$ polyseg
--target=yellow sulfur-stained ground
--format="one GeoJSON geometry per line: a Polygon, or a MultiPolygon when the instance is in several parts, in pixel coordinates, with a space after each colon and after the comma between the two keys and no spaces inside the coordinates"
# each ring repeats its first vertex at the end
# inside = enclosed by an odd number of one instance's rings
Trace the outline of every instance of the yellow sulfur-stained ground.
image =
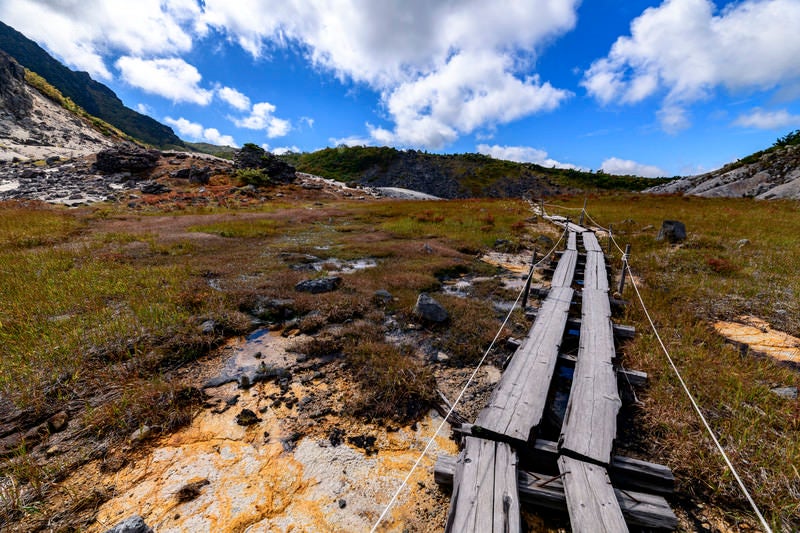
{"type": "Polygon", "coordinates": [[[800,339],[786,333],[772,329],[769,323],[756,317],[748,316],[737,317],[737,322],[718,322],[714,324],[715,329],[719,334],[732,341],[748,345],[751,350],[762,353],[781,361],[796,363],[800,363],[800,339]]]}

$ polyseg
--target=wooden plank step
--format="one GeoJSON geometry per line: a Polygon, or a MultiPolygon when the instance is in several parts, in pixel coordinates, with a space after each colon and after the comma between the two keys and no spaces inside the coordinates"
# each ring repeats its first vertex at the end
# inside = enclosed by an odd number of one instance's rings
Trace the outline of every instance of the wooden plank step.
{"type": "Polygon", "coordinates": [[[454,469],[452,494],[445,532],[477,532],[520,533],[521,522],[517,484],[517,455],[508,444],[467,437],[464,450],[460,453],[454,469]]]}
{"type": "Polygon", "coordinates": [[[560,287],[569,287],[572,285],[578,254],[576,250],[568,250],[560,259],[551,279],[551,288],[560,287]]]}
{"type": "Polygon", "coordinates": [[[568,234],[567,245],[566,249],[569,250],[573,250],[577,251],[577,242],[576,233],[573,231],[569,231],[568,234]]]}
{"type": "MultiPolygon", "coordinates": [[[[643,387],[646,385],[648,377],[647,373],[629,369],[616,368],[618,382],[629,384],[634,387],[643,387]]],[[[570,366],[574,366],[577,361],[577,356],[569,354],[559,354],[558,362],[570,366]]]]}
{"type": "Polygon", "coordinates": [[[568,457],[563,456],[558,459],[559,469],[562,476],[568,512],[570,517],[571,528],[573,533],[612,533],[627,532],[628,529],[619,504],[605,468],[601,466],[591,464],[568,457]]]}
{"type": "MultiPolygon", "coordinates": [[[[647,529],[672,531],[678,526],[678,520],[663,497],[639,492],[622,491],[615,488],[615,494],[624,517],[629,526],[647,529]]],[[[518,494],[522,504],[564,512],[568,510],[562,480],[542,474],[524,472],[520,470],[518,474],[518,494]]],[[[446,487],[452,486],[454,473],[456,468],[456,457],[448,455],[440,455],[435,463],[434,474],[435,482],[446,487]]]]}
{"type": "Polygon", "coordinates": [[[583,273],[584,279],[583,288],[603,291],[608,292],[609,290],[608,273],[602,252],[586,252],[586,262],[583,273]]]}
{"type": "Polygon", "coordinates": [[[584,248],[586,252],[603,252],[602,248],[599,243],[595,234],[591,231],[587,231],[582,233],[582,239],[584,248]]]}
{"type": "MultiPolygon", "coordinates": [[[[635,335],[635,326],[625,325],[612,323],[612,331],[615,338],[622,339],[632,339],[635,335]]],[[[581,330],[582,319],[578,318],[567,318],[566,330],[581,330]]],[[[538,315],[539,309],[534,308],[526,310],[526,318],[531,319],[535,319],[538,315]]]]}
{"type": "Polygon", "coordinates": [[[612,364],[615,353],[609,300],[606,292],[584,289],[582,297],[582,320],[578,355],[559,443],[561,453],[603,465],[609,465],[616,430],[616,418],[621,405],[617,387],[617,380],[612,364]]]}
{"type": "MultiPolygon", "coordinates": [[[[608,470],[612,483],[619,488],[667,496],[674,493],[675,478],[671,470],[667,466],[618,455],[612,457],[608,470]]],[[[517,453],[525,462],[544,474],[551,474],[557,472],[558,446],[556,442],[537,438],[533,445],[523,448],[517,448],[517,453]]],[[[482,438],[491,439],[495,436],[485,433],[480,427],[470,424],[463,424],[459,427],[454,427],[453,431],[482,438]]]]}
{"type": "Polygon", "coordinates": [[[519,348],[493,391],[487,406],[480,412],[476,420],[476,424],[513,442],[526,442],[531,439],[532,429],[539,426],[542,419],[553,374],[574,290],[567,287],[559,287],[551,290],[549,296],[542,304],[541,310],[528,335],[519,348]]]}
{"type": "Polygon", "coordinates": [[[568,231],[580,233],[587,231],[585,227],[570,222],[567,226],[566,222],[566,217],[555,215],[552,216],[544,216],[543,218],[552,222],[562,228],[566,226],[568,227],[568,231]]]}

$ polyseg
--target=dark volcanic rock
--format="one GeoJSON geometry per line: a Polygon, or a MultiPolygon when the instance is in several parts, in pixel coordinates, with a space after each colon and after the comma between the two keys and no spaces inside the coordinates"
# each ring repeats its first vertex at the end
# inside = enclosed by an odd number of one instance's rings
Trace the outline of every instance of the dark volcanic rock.
{"type": "Polygon", "coordinates": [[[259,169],[265,172],[270,179],[274,182],[281,183],[292,183],[296,177],[296,169],[291,165],[283,161],[274,155],[251,143],[247,143],[239,151],[234,154],[234,168],[239,169],[259,169]]]}
{"type": "Polygon", "coordinates": [[[671,243],[678,243],[684,241],[686,238],[686,229],[684,224],[679,221],[674,221],[666,220],[662,222],[662,226],[656,239],[657,241],[666,240],[671,243]]]}
{"type": "Polygon", "coordinates": [[[243,409],[236,417],[236,424],[243,426],[249,426],[257,423],[261,421],[258,417],[252,410],[248,409],[243,409]]]}
{"type": "Polygon", "coordinates": [[[296,290],[300,292],[310,292],[314,294],[335,291],[341,283],[341,278],[337,276],[324,278],[300,281],[295,287],[296,290]]]}
{"type": "Polygon", "coordinates": [[[161,156],[159,151],[155,150],[146,150],[130,143],[127,143],[98,152],[95,165],[98,170],[109,173],[126,172],[140,172],[148,170],[156,166],[158,160],[161,156]]]}
{"type": "Polygon", "coordinates": [[[30,115],[33,103],[31,96],[25,91],[25,75],[24,68],[11,57],[0,49],[0,107],[4,108],[17,119],[21,119],[30,115]]]}
{"type": "Polygon", "coordinates": [[[422,292],[419,296],[416,304],[414,308],[414,314],[426,321],[439,323],[447,321],[449,317],[447,310],[438,302],[427,294],[422,292]]]}

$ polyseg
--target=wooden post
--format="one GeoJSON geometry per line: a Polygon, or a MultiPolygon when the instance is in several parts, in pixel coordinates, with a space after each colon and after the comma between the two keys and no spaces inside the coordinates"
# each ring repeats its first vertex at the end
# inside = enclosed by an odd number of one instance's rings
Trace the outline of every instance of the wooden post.
{"type": "Polygon", "coordinates": [[[628,258],[630,253],[631,245],[627,243],[623,259],[622,270],[618,290],[618,292],[621,296],[623,293],[627,268],[628,264],[628,258]]]}
{"type": "Polygon", "coordinates": [[[540,199],[540,214],[543,218],[545,216],[544,205],[544,198],[540,199]]]}
{"type": "Polygon", "coordinates": [[[609,224],[608,238],[607,249],[607,255],[610,255],[611,251],[611,247],[613,238],[613,224],[609,224]]]}
{"type": "Polygon", "coordinates": [[[583,207],[581,212],[579,221],[578,225],[582,226],[584,222],[584,216],[585,214],[588,197],[585,197],[583,207]]]}
{"type": "Polygon", "coordinates": [[[526,307],[532,280],[533,271],[536,263],[537,254],[537,250],[534,246],[532,257],[532,262],[529,271],[527,280],[525,286],[523,295],[522,306],[523,312],[526,307]]]}

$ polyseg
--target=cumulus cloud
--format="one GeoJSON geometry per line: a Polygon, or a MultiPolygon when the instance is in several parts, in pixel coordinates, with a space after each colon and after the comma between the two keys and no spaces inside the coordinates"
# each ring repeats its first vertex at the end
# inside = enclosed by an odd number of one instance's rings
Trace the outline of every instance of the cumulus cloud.
{"type": "Polygon", "coordinates": [[[253,105],[249,116],[239,119],[233,119],[237,127],[255,130],[265,130],[269,138],[285,136],[291,130],[291,124],[288,120],[277,118],[273,114],[276,109],[274,105],[268,102],[261,102],[253,105]]]}
{"type": "Polygon", "coordinates": [[[507,0],[488,3],[481,0],[462,0],[433,4],[424,0],[377,2],[370,0],[347,0],[335,4],[318,0],[290,0],[265,9],[253,4],[247,10],[224,0],[206,0],[201,21],[204,26],[222,32],[256,57],[264,54],[270,46],[282,46],[292,43],[300,44],[313,64],[333,72],[341,79],[362,82],[381,92],[381,99],[395,125],[391,128],[373,127],[368,129],[374,141],[438,148],[475,129],[508,122],[536,112],[553,110],[570,94],[536,78],[519,75],[535,59],[537,47],[547,40],[572,28],[575,23],[578,0],[539,0],[523,3],[507,0]]]}
{"type": "Polygon", "coordinates": [[[261,146],[263,149],[276,155],[283,155],[289,153],[300,153],[301,151],[296,145],[271,148],[269,144],[262,144],[261,146]]]}
{"type": "Polygon", "coordinates": [[[217,88],[217,95],[224,101],[233,107],[241,111],[247,111],[250,107],[250,99],[245,95],[234,88],[226,87],[217,88]]]}
{"type": "Polygon", "coordinates": [[[642,164],[635,161],[612,157],[602,162],[601,169],[608,174],[621,175],[631,175],[647,177],[660,177],[668,175],[665,171],[656,166],[642,164]]]}
{"type": "Polygon", "coordinates": [[[630,35],[618,38],[607,56],[596,60],[584,74],[582,84],[590,94],[603,103],[633,104],[655,95],[663,95],[663,103],[659,118],[667,131],[676,131],[689,125],[686,106],[710,96],[719,86],[731,91],[767,90],[796,82],[800,76],[800,32],[795,31],[800,23],[800,4],[795,0],[746,0],[731,4],[719,12],[711,0],[666,0],[658,7],[650,8],[632,22],[630,35]]]}
{"type": "Polygon", "coordinates": [[[177,58],[144,59],[136,57],[124,56],[119,58],[115,64],[120,71],[123,79],[128,83],[150,93],[159,95],[176,102],[189,102],[201,105],[208,105],[213,97],[213,91],[203,89],[198,85],[202,77],[197,69],[182,59],[177,58]]]}
{"type": "Polygon", "coordinates": [[[169,55],[190,50],[192,46],[192,23],[200,14],[200,7],[195,0],[139,0],[135,2],[121,2],[114,0],[89,0],[62,2],[47,0],[14,0],[0,3],[0,19],[40,43],[71,66],[80,70],[86,70],[93,76],[105,79],[113,77],[103,58],[113,52],[126,55],[141,56],[152,54],[169,55]]]}
{"type": "MultiPolygon", "coordinates": [[[[161,79],[169,68],[162,57],[176,58],[192,48],[192,42],[214,31],[258,58],[281,46],[300,50],[314,67],[330,72],[345,82],[363,83],[379,93],[391,125],[369,130],[375,141],[440,148],[460,136],[558,107],[570,94],[530,74],[542,46],[575,26],[579,0],[494,0],[455,0],[431,3],[425,0],[340,0],[287,0],[280,2],[209,0],[144,0],[135,3],[100,0],[57,2],[50,0],[17,0],[0,3],[0,17],[54,50],[59,50],[66,61],[107,79],[112,76],[105,62],[110,56],[128,58],[117,64],[127,82],[174,100],[206,104],[212,93],[199,87],[199,73],[174,64],[177,84],[173,90],[161,79]]],[[[244,95],[224,87],[217,92],[220,98],[242,112],[247,108],[244,95]]],[[[280,136],[290,129],[289,122],[276,119],[265,126],[270,136],[280,136]]],[[[258,123],[256,114],[252,120],[242,119],[242,123],[258,123]]]]}
{"type": "Polygon", "coordinates": [[[346,146],[350,147],[357,146],[370,146],[374,144],[373,138],[362,137],[362,136],[353,135],[341,138],[329,138],[329,142],[331,146],[346,146]]]}
{"type": "Polygon", "coordinates": [[[480,144],[477,147],[478,153],[490,156],[493,158],[524,163],[532,163],[546,167],[566,168],[573,169],[580,169],[577,166],[566,163],[562,163],[549,157],[546,151],[524,146],[507,146],[480,144]]]}
{"type": "Polygon", "coordinates": [[[750,128],[763,129],[776,129],[792,127],[800,125],[800,115],[795,115],[791,114],[785,109],[774,111],[766,111],[759,108],[755,108],[750,113],[740,115],[733,123],[737,125],[750,128]]]}
{"type": "Polygon", "coordinates": [[[169,117],[165,117],[164,121],[178,130],[180,135],[187,138],[192,141],[204,141],[212,144],[226,146],[238,147],[233,137],[229,135],[223,135],[215,128],[204,128],[201,124],[190,121],[182,117],[177,119],[169,117]]]}

